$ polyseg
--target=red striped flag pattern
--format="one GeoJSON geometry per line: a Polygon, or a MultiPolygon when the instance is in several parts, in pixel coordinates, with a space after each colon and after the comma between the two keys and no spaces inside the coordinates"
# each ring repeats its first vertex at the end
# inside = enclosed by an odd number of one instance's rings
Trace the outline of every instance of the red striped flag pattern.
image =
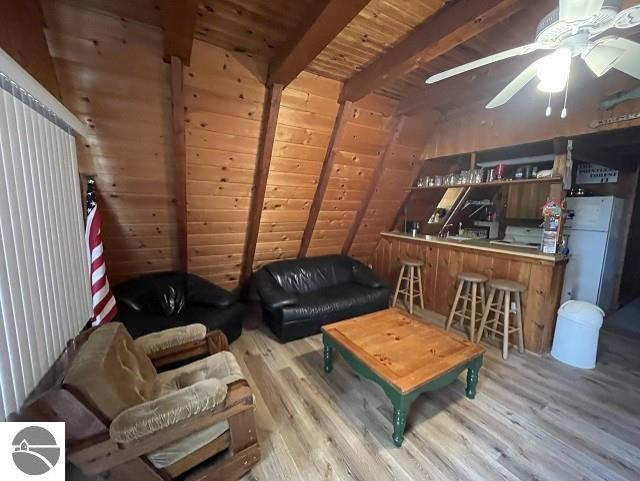
{"type": "Polygon", "coordinates": [[[103,246],[101,236],[101,216],[97,206],[95,188],[95,180],[90,178],[87,187],[87,216],[85,237],[86,239],[87,251],[90,267],[92,302],[94,317],[92,324],[96,326],[109,322],[114,318],[117,313],[116,301],[111,291],[106,272],[106,266],[103,254],[103,246]]]}

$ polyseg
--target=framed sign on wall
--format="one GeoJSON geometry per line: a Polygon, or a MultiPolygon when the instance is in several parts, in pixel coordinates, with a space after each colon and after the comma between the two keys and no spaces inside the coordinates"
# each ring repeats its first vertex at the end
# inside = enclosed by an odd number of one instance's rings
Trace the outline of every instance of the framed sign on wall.
{"type": "Polygon", "coordinates": [[[616,183],[618,180],[618,170],[608,167],[596,164],[584,163],[578,165],[577,169],[576,180],[576,184],[589,184],[612,183],[616,183]]]}

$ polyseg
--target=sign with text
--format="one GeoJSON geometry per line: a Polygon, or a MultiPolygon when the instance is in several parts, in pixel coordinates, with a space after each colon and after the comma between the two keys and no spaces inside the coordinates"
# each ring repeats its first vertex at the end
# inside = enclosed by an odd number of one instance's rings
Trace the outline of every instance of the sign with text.
{"type": "Polygon", "coordinates": [[[586,163],[578,165],[576,177],[576,184],[589,184],[612,183],[616,183],[618,180],[618,170],[608,167],[596,164],[586,163]]]}

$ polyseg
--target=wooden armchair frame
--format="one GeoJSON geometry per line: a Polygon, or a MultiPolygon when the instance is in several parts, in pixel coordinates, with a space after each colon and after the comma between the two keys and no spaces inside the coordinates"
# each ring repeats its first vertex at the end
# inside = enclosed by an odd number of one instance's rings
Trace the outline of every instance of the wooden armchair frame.
{"type": "MultiPolygon", "coordinates": [[[[250,470],[258,461],[260,456],[256,433],[253,396],[247,381],[240,380],[230,384],[224,403],[211,410],[189,418],[181,422],[134,441],[126,443],[117,443],[109,437],[109,422],[77,392],[61,384],[67,369],[80,347],[89,336],[83,332],[70,344],[43,382],[49,381],[50,387],[40,385],[19,413],[11,415],[10,420],[17,421],[66,422],[66,457],[87,475],[92,476],[102,473],[108,473],[110,479],[126,481],[170,480],[192,469],[183,479],[189,481],[235,480],[250,470]],[[229,431],[215,440],[168,467],[163,469],[156,468],[143,456],[165,445],[183,438],[187,435],[211,426],[226,419],[229,424],[229,431]],[[209,459],[228,448],[231,455],[216,461],[209,459]]],[[[191,342],[154,353],[150,358],[157,368],[188,360],[193,360],[228,349],[227,339],[221,331],[212,331],[202,340],[191,342]]]]}

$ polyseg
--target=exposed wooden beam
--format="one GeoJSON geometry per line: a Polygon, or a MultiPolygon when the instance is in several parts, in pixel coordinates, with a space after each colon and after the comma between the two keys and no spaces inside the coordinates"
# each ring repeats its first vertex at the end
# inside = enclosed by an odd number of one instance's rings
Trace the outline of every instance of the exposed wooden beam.
{"type": "Polygon", "coordinates": [[[183,81],[183,63],[179,57],[171,56],[171,90],[172,112],[173,144],[173,154],[175,166],[175,189],[176,207],[177,241],[179,256],[179,266],[182,271],[188,272],[187,225],[186,175],[186,150],[185,127],[185,115],[183,81]]]}
{"type": "Polygon", "coordinates": [[[310,10],[308,15],[295,31],[279,49],[270,65],[267,84],[282,83],[285,87],[297,77],[307,66],[343,29],[371,0],[317,0],[309,5],[310,10]]]}
{"type": "Polygon", "coordinates": [[[326,151],[317,186],[309,213],[307,223],[305,227],[298,254],[298,258],[305,257],[312,238],[313,233],[330,178],[333,167],[335,156],[339,149],[345,125],[352,111],[352,103],[347,101],[340,104],[328,146],[326,151]]]}
{"type": "Polygon", "coordinates": [[[254,177],[253,189],[249,213],[249,217],[240,277],[241,285],[249,279],[252,274],[253,264],[264,202],[278,118],[283,88],[282,84],[275,84],[267,88],[265,107],[263,115],[259,152],[254,177]]]}
{"type": "Polygon", "coordinates": [[[402,40],[379,57],[365,69],[355,74],[345,82],[340,99],[356,101],[395,79],[410,72],[422,64],[435,59],[507,18],[526,6],[529,0],[459,0],[443,7],[410,33],[402,40]]]}
{"type": "Polygon", "coordinates": [[[183,64],[189,66],[196,24],[197,12],[199,0],[161,0],[160,4],[161,22],[164,33],[164,55],[165,61],[169,61],[174,56],[178,57],[182,60],[183,64]]]}
{"type": "Polygon", "coordinates": [[[342,255],[348,255],[356,235],[367,211],[370,202],[377,188],[388,161],[391,156],[405,123],[406,116],[398,116],[395,121],[392,130],[392,135],[383,152],[375,168],[364,197],[357,211],[353,222],[346,236],[342,249],[342,255]]]}

